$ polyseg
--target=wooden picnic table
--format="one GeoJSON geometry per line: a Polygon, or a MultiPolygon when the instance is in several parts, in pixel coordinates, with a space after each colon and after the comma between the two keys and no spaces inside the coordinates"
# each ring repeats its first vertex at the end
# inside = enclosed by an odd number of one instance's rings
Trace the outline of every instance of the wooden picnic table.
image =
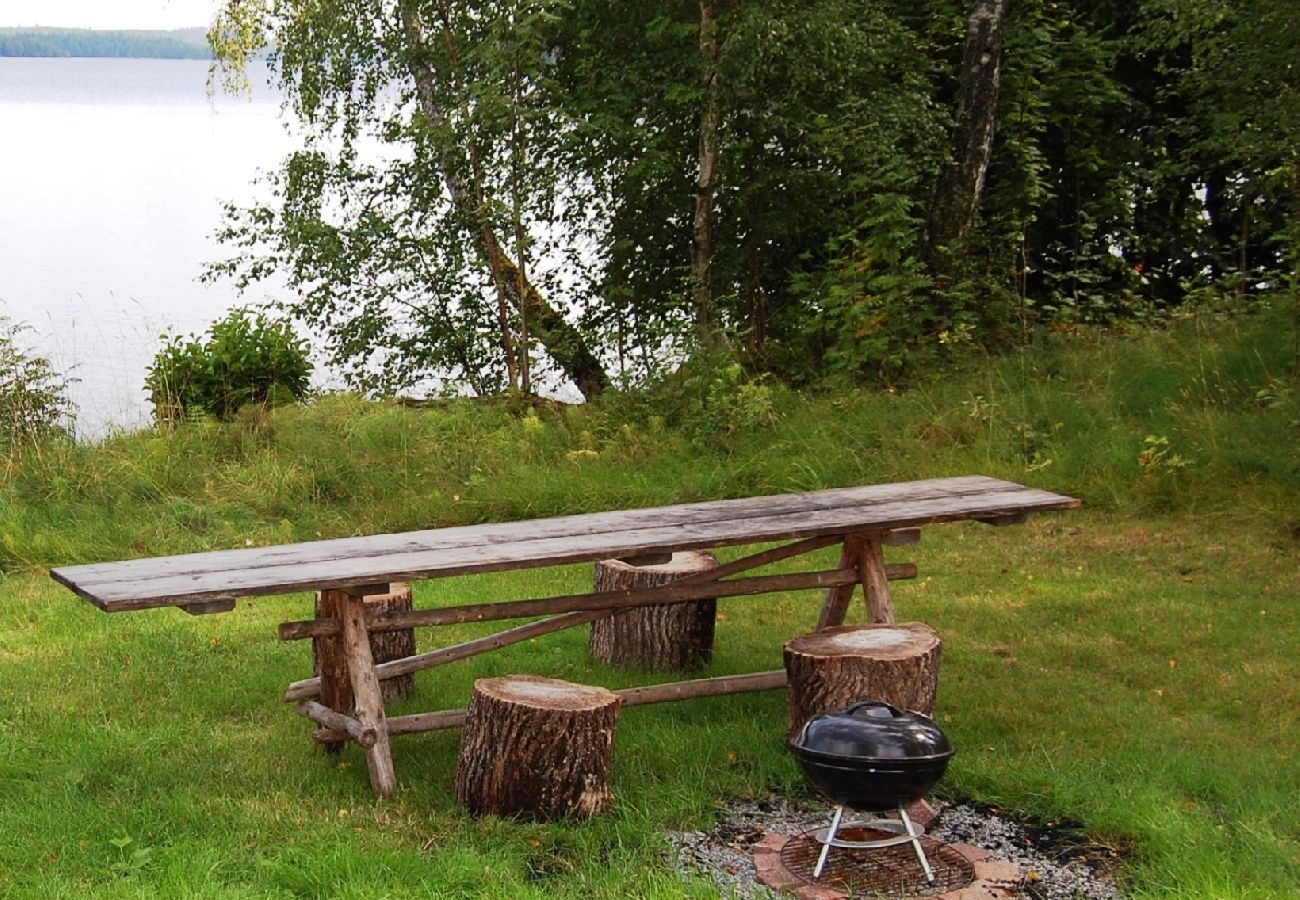
{"type": "MultiPolygon", "coordinates": [[[[243,597],[320,590],[322,612],[315,619],[281,624],[280,636],[287,640],[310,638],[332,665],[322,667],[323,676],[291,684],[285,699],[300,701],[299,711],[320,725],[319,741],[355,740],[366,749],[374,789],[386,795],[395,785],[388,739],[393,735],[461,725],[463,709],[386,718],[379,681],[495,649],[553,631],[585,624],[622,608],[813,588],[825,591],[816,627],[840,625],[857,584],[863,585],[870,622],[894,622],[888,580],[915,576],[915,566],[884,563],[883,546],[914,543],[922,525],[968,520],[1000,525],[1022,522],[1029,513],[1077,508],[1077,499],[983,476],[967,476],[370,536],[52,568],[52,577],[104,611],[116,612],[175,606],[197,614],[229,611],[243,597]],[[387,593],[394,582],[617,559],[635,562],[661,561],[675,552],[790,541],[658,587],[466,605],[388,614],[367,613],[363,597],[387,593]],[[549,617],[479,639],[376,665],[369,648],[370,632],[537,616],[549,617]],[[732,576],[836,544],[842,548],[834,569],[762,575],[732,576]]],[[[783,670],[620,690],[625,705],[774,688],[784,684],[783,670]]]]}

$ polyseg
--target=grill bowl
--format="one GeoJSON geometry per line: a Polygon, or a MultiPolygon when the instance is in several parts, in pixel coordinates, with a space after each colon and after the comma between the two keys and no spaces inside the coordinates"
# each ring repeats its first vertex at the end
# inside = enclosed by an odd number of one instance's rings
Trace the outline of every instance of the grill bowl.
{"type": "Polygon", "coordinates": [[[834,803],[867,812],[880,812],[908,805],[926,795],[942,777],[955,751],[934,721],[920,714],[904,711],[879,701],[865,701],[812,717],[790,741],[790,750],[817,791],[834,803]]]}
{"type": "Polygon", "coordinates": [[[945,773],[950,756],[935,760],[920,760],[837,758],[808,753],[792,748],[794,755],[805,775],[817,790],[831,802],[861,811],[880,812],[908,806],[929,792],[945,773]]]}

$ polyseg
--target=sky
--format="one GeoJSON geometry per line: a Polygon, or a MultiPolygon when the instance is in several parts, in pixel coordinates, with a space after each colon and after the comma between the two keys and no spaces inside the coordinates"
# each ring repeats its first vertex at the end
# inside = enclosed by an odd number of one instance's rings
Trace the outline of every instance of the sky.
{"type": "Polygon", "coordinates": [[[0,0],[0,27],[37,25],[59,27],[101,29],[169,29],[209,25],[221,0],[0,0]]]}

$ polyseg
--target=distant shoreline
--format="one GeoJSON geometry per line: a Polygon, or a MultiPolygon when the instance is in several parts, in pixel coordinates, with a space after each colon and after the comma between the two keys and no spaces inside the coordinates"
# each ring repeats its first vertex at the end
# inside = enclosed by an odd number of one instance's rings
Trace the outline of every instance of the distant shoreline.
{"type": "Polygon", "coordinates": [[[198,27],[170,30],[100,30],[45,27],[0,27],[0,57],[39,58],[107,58],[212,59],[213,55],[207,43],[205,27],[198,27]]]}

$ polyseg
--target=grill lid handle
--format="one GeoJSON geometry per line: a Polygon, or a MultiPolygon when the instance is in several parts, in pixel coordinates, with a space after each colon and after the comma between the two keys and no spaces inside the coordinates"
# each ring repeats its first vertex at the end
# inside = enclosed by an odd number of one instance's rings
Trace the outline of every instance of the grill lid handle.
{"type": "Polygon", "coordinates": [[[902,710],[883,701],[875,700],[867,700],[854,703],[845,709],[844,713],[854,718],[861,719],[890,719],[897,718],[904,714],[902,710]]]}

